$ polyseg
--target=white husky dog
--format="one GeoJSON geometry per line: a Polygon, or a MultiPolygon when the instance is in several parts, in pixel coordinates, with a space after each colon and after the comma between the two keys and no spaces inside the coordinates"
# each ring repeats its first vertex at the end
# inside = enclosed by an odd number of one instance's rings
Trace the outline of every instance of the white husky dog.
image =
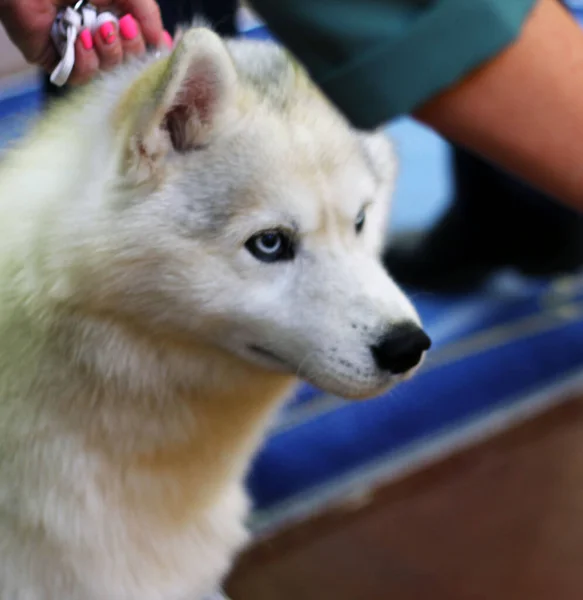
{"type": "Polygon", "coordinates": [[[357,398],[375,395],[412,373],[430,343],[411,304],[384,271],[378,259],[395,165],[384,135],[355,133],[282,50],[271,44],[247,41],[224,42],[207,28],[194,28],[186,32],[172,54],[119,69],[50,111],[25,140],[4,157],[0,176],[0,600],[198,600],[217,587],[246,538],[244,522],[248,508],[242,480],[273,413],[300,377],[334,394],[357,398]]]}

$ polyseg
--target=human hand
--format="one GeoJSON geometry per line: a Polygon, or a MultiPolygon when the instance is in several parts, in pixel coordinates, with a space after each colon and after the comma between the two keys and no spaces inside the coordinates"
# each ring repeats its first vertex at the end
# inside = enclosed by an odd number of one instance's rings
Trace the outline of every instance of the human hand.
{"type": "MultiPolygon", "coordinates": [[[[67,83],[79,84],[88,81],[101,69],[108,70],[120,63],[127,55],[137,55],[143,53],[147,44],[157,47],[163,44],[172,45],[171,37],[163,28],[159,7],[156,0],[94,0],[90,2],[99,10],[113,10],[122,15],[117,26],[113,23],[105,23],[93,34],[88,30],[81,31],[75,44],[75,65],[67,83]]],[[[50,36],[51,28],[58,11],[63,7],[73,3],[66,0],[0,0],[0,19],[13,43],[19,48],[26,60],[50,72],[60,60],[50,36]]]]}

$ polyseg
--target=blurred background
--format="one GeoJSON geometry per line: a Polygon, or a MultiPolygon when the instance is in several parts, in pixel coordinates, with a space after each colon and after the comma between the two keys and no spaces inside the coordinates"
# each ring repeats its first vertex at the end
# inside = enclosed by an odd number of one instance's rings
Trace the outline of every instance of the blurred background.
{"type": "MultiPolygon", "coordinates": [[[[410,292],[435,344],[419,376],[387,395],[366,403],[349,403],[304,385],[284,409],[248,477],[255,508],[252,522],[258,541],[243,558],[228,587],[232,600],[431,598],[436,600],[481,598],[581,600],[583,573],[579,565],[583,544],[583,277],[576,272],[556,277],[523,277],[507,268],[467,293],[410,292]]],[[[451,150],[446,141],[406,117],[387,126],[397,148],[400,171],[388,238],[406,230],[428,230],[448,208],[452,195],[451,150]]],[[[41,111],[43,101],[39,73],[25,64],[0,28],[0,154],[41,111]]],[[[268,37],[268,33],[247,8],[240,8],[239,27],[245,36],[268,37]]],[[[583,15],[583,1],[569,3],[576,19],[583,15]]],[[[488,242],[498,243],[494,232],[488,242]]]]}

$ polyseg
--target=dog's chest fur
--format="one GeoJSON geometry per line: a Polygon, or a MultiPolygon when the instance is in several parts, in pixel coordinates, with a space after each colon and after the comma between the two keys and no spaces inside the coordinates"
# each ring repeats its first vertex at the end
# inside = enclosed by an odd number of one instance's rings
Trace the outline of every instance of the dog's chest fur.
{"type": "Polygon", "coordinates": [[[117,329],[58,321],[51,323],[52,336],[26,318],[26,311],[3,300],[0,336],[5,344],[0,352],[0,464],[0,600],[92,600],[96,599],[195,600],[213,591],[247,536],[244,524],[248,503],[242,484],[247,464],[273,411],[293,383],[288,377],[253,376],[253,370],[228,360],[219,361],[206,350],[204,356],[184,354],[182,350],[150,348],[117,329]],[[205,387],[194,386],[204,372],[207,376],[205,387]],[[221,364],[220,372],[208,366],[208,361],[221,364]],[[102,374],[109,373],[106,385],[102,374]]]}
{"type": "MultiPolygon", "coordinates": [[[[136,374],[149,368],[149,377],[134,386],[116,384],[103,388],[71,366],[58,351],[58,343],[33,344],[29,335],[26,349],[14,346],[11,355],[2,357],[1,371],[11,373],[10,379],[0,376],[0,390],[4,394],[0,432],[0,454],[12,456],[10,461],[0,461],[0,595],[1,600],[108,599],[194,600],[210,593],[227,570],[234,554],[246,540],[244,521],[249,506],[242,483],[248,461],[275,406],[290,387],[289,379],[265,377],[243,388],[219,385],[203,394],[158,382],[169,391],[159,396],[153,381],[165,371],[182,383],[180,357],[171,353],[163,358],[158,374],[141,348],[131,354],[126,344],[123,355],[133,361],[136,374]],[[44,364],[33,384],[28,376],[34,364],[44,364]],[[150,383],[150,395],[145,394],[144,383],[150,383]],[[24,578],[19,574],[24,564],[28,576],[24,578]],[[22,440],[33,435],[34,442],[22,440]],[[24,402],[28,410],[18,408],[24,402]]],[[[7,340],[18,331],[18,317],[1,330],[7,340]]],[[[234,369],[230,376],[236,380],[241,374],[234,369]]],[[[219,380],[229,380],[228,369],[219,380]]]]}

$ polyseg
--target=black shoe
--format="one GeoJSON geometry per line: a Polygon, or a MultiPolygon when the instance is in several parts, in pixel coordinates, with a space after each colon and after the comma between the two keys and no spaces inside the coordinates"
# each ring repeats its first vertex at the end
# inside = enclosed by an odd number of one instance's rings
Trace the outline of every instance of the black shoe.
{"type": "Polygon", "coordinates": [[[451,208],[429,232],[397,235],[391,242],[383,258],[386,267],[396,281],[406,286],[437,292],[465,292],[477,287],[500,269],[511,268],[530,276],[554,276],[574,272],[583,267],[583,215],[560,205],[554,200],[526,186],[502,172],[461,150],[454,149],[454,169],[456,196],[451,208]]]}

